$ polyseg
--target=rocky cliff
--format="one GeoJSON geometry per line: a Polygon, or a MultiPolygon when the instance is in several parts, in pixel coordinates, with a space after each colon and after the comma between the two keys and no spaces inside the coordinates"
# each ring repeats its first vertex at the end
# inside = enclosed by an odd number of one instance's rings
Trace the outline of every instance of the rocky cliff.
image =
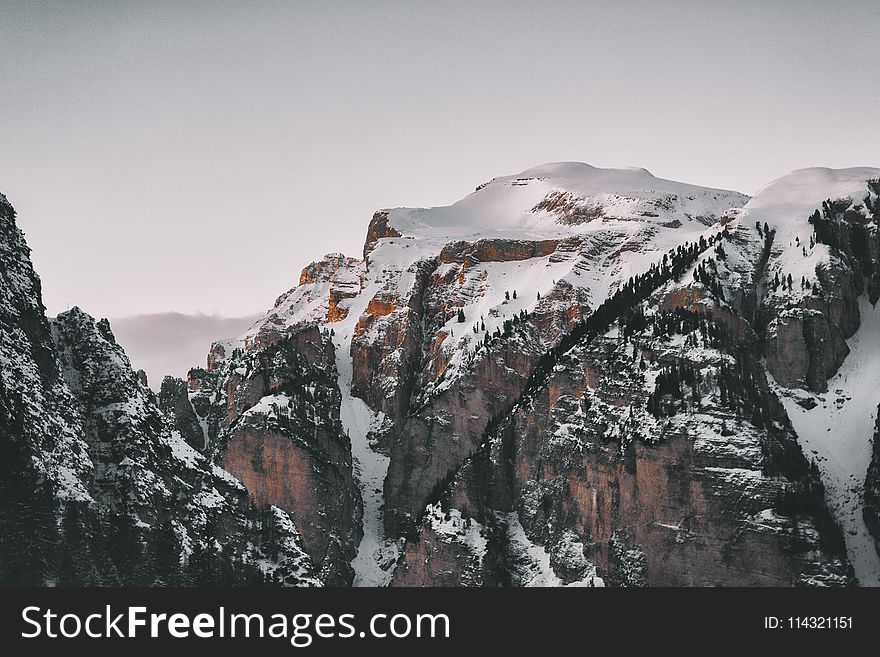
{"type": "Polygon", "coordinates": [[[878,409],[878,415],[872,443],[872,456],[867,475],[865,484],[863,516],[866,523],[875,541],[878,552],[880,554],[880,409],[878,409]]]}
{"type": "Polygon", "coordinates": [[[76,307],[52,320],[46,319],[37,278],[12,207],[0,196],[0,250],[3,262],[0,307],[0,422],[2,426],[0,484],[4,504],[0,508],[0,578],[5,584],[135,585],[280,583],[302,585],[321,583],[315,567],[303,550],[302,538],[287,513],[277,507],[249,505],[247,490],[238,480],[193,449],[160,411],[156,398],[133,369],[105,319],[97,321],[76,307]]]}
{"type": "MultiPolygon", "coordinates": [[[[4,300],[4,348],[29,367],[3,374],[2,420],[15,436],[48,425],[16,440],[38,458],[23,473],[31,490],[45,490],[58,514],[67,497],[154,528],[166,545],[169,526],[179,541],[178,563],[201,562],[204,549],[217,548],[213,558],[264,564],[262,578],[292,584],[443,586],[847,585],[880,583],[880,560],[871,533],[877,534],[877,460],[867,469],[879,401],[870,381],[880,374],[878,294],[878,169],[803,170],[769,184],[754,197],[659,179],[643,169],[600,169],[577,163],[558,163],[491,180],[451,207],[379,210],[368,226],[362,260],[333,253],[303,269],[296,284],[244,335],[212,345],[206,367],[164,381],[157,399],[133,373],[107,324],[74,310],[48,323],[39,304],[38,281],[28,265],[15,278],[16,295],[4,300]],[[15,386],[43,395],[35,406],[16,401],[15,386]],[[55,491],[54,480],[73,482],[66,494],[55,491]]],[[[12,229],[3,248],[27,254],[19,232],[12,229]]]]}
{"type": "Polygon", "coordinates": [[[304,324],[279,331],[268,327],[242,346],[233,348],[223,359],[213,358],[209,372],[190,372],[190,394],[206,428],[205,452],[244,484],[257,503],[274,505],[290,514],[302,536],[304,546],[325,583],[336,585],[350,584],[353,576],[350,564],[361,536],[361,498],[353,479],[350,441],[339,420],[340,398],[333,345],[328,331],[304,324]]]}
{"type": "MultiPolygon", "coordinates": [[[[299,282],[244,337],[218,346],[224,350],[253,349],[262,331],[314,325],[331,334],[342,397],[340,418],[351,440],[354,477],[364,502],[363,535],[354,564],[356,583],[402,585],[797,585],[839,585],[854,581],[848,559],[858,547],[843,539],[835,478],[816,449],[805,457],[803,432],[790,420],[790,403],[805,410],[847,359],[849,338],[860,335],[862,305],[876,300],[878,170],[805,170],[771,184],[754,198],[658,180],[643,170],[605,170],[564,162],[493,180],[450,208],[382,210],[373,216],[361,261],[333,255],[304,269],[299,282]]],[[[860,580],[873,567],[859,557],[860,580]]]]}

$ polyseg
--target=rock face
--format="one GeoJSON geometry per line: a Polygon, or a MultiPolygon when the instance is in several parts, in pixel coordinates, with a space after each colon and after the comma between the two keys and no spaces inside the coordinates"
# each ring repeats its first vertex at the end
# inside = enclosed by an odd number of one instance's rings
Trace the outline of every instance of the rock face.
{"type": "MultiPolygon", "coordinates": [[[[871,290],[876,269],[875,170],[799,172],[752,200],[727,192],[672,185],[641,170],[609,171],[565,163],[493,180],[451,208],[377,211],[367,231],[363,261],[324,259],[348,286],[341,296],[311,273],[231,348],[252,348],[263,330],[315,324],[336,332],[337,364],[351,357],[351,393],[366,403],[369,417],[348,410],[343,428],[357,438],[359,481],[384,481],[369,542],[391,585],[842,585],[853,580],[840,530],[827,509],[818,469],[805,458],[779,397],[789,386],[821,391],[848,354],[846,339],[859,329],[859,296],[871,290]],[[826,225],[810,219],[825,199],[844,214],[829,213],[826,225]],[[799,203],[778,204],[780,186],[799,203]]],[[[286,476],[295,492],[307,489],[291,470],[286,476]]],[[[244,407],[269,391],[258,385],[244,407]]],[[[317,262],[306,270],[317,273],[328,266],[317,262]]],[[[310,506],[301,496],[290,504],[310,506]]]]}
{"type": "Polygon", "coordinates": [[[190,401],[186,382],[181,379],[166,375],[162,382],[158,398],[159,408],[172,423],[183,439],[193,448],[197,450],[204,450],[207,446],[205,432],[190,401]]]}
{"type": "Polygon", "coordinates": [[[384,288],[377,291],[358,320],[351,341],[351,356],[353,360],[352,393],[367,402],[370,407],[387,415],[396,423],[401,422],[409,410],[411,398],[418,379],[425,337],[424,316],[425,292],[436,267],[434,262],[429,261],[415,265],[413,272],[413,285],[409,295],[402,299],[399,292],[384,288]]]}
{"type": "Polygon", "coordinates": [[[876,543],[878,553],[880,553],[880,409],[878,409],[878,417],[875,432],[873,438],[873,452],[866,479],[864,497],[864,515],[865,521],[876,543]]]}
{"type": "MultiPolygon", "coordinates": [[[[865,291],[873,305],[880,297],[878,285],[880,234],[880,208],[877,204],[878,183],[865,175],[844,198],[830,198],[794,209],[797,222],[787,221],[778,227],[779,235],[775,237],[768,270],[768,293],[765,299],[765,311],[768,322],[766,349],[768,370],[781,385],[820,392],[826,390],[826,382],[838,369],[849,352],[845,340],[853,335],[860,325],[858,298],[865,291]],[[795,277],[787,284],[793,271],[795,277]]],[[[759,223],[766,214],[773,220],[777,215],[759,206],[753,214],[759,223]]],[[[794,175],[796,182],[805,175],[801,172],[794,175]]],[[[768,229],[777,230],[775,222],[768,229]]]]}
{"type": "Polygon", "coordinates": [[[667,324],[676,327],[671,334],[602,338],[570,350],[552,369],[547,382],[523,397],[514,411],[485,436],[484,444],[436,495],[440,511],[424,515],[417,538],[408,545],[394,578],[395,585],[461,584],[452,574],[468,572],[468,582],[497,581],[500,572],[508,584],[591,584],[599,574],[606,585],[747,585],[846,584],[850,577],[839,532],[824,507],[821,484],[804,459],[780,404],[758,377],[758,363],[733,344],[724,326],[696,318],[691,326],[679,310],[667,324]],[[482,531],[482,546],[462,540],[462,532],[438,530],[437,518],[444,510],[471,518],[482,531]],[[685,392],[663,378],[688,379],[688,372],[698,372],[685,392]]]}
{"type": "MultiPolygon", "coordinates": [[[[684,418],[679,407],[670,415],[640,414],[637,408],[648,406],[650,387],[636,385],[640,368],[632,357],[630,344],[602,340],[587,349],[574,351],[531,404],[514,415],[510,429],[515,504],[527,533],[552,550],[561,528],[571,528],[592,551],[587,555],[609,582],[625,585],[628,577],[619,558],[620,543],[643,554],[644,585],[789,585],[826,577],[831,581],[847,581],[841,545],[822,545],[811,514],[822,511],[821,491],[810,491],[819,483],[803,478],[807,468],[791,432],[779,431],[774,423],[785,418],[765,418],[763,426],[737,421],[712,393],[723,374],[712,366],[725,360],[722,353],[682,353],[679,348],[636,340],[634,346],[653,355],[644,375],[649,381],[656,367],[700,371],[700,378],[690,389],[684,418]],[[827,556],[818,560],[811,552],[825,549],[827,556]],[[724,437],[726,421],[735,435],[724,437]],[[754,554],[764,555],[756,564],[754,554]]],[[[755,404],[774,408],[765,390],[755,404]]]]}
{"type": "Polygon", "coordinates": [[[366,261],[370,252],[379,240],[383,238],[396,237],[401,237],[400,233],[388,224],[389,211],[380,210],[374,214],[369,224],[363,252],[363,257],[366,261]]]}
{"type": "MultiPolygon", "coordinates": [[[[223,359],[212,357],[210,370],[191,370],[188,398],[199,422],[206,428],[203,452],[243,483],[256,505],[272,505],[288,513],[300,533],[304,550],[309,556],[322,582],[329,585],[350,585],[353,575],[350,564],[360,538],[361,499],[353,479],[350,443],[339,421],[340,400],[333,345],[328,332],[312,324],[280,330],[266,326],[243,346],[223,348],[223,359]]],[[[212,355],[220,352],[215,344],[212,355]]]]}

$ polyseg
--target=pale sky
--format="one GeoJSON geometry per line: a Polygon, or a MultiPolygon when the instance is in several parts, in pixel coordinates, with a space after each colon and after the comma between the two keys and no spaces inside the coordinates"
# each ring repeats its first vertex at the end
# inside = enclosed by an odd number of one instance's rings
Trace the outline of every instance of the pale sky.
{"type": "Polygon", "coordinates": [[[241,3],[0,2],[0,187],[17,209],[44,286],[44,298],[50,315],[76,304],[97,317],[173,311],[246,315],[266,308],[297,280],[301,267],[331,250],[359,255],[369,218],[377,207],[452,203],[486,180],[550,161],[577,160],[600,166],[642,166],[662,177],[748,192],[793,169],[809,166],[880,166],[880,68],[876,59],[880,2],[464,2],[241,3]]]}

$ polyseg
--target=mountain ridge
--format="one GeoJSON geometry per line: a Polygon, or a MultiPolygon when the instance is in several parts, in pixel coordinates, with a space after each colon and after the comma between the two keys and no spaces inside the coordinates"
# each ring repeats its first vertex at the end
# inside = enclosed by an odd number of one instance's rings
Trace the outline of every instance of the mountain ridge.
{"type": "MultiPolygon", "coordinates": [[[[474,359],[486,343],[507,336],[514,321],[541,323],[528,353],[543,354],[629,281],[652,273],[685,245],[692,249],[706,238],[733,235],[734,251],[721,257],[714,251],[700,254],[691,272],[697,283],[669,283],[659,302],[672,311],[682,302],[723,318],[739,341],[755,342],[753,322],[764,297],[759,285],[769,263],[784,269],[762,228],[749,229],[744,222],[762,218],[761,193],[752,199],[731,191],[743,204],[729,203],[722,213],[684,217],[686,222],[669,219],[680,210],[673,205],[655,204],[659,212],[605,214],[604,207],[580,214],[584,221],[526,227],[522,233],[511,232],[518,218],[498,230],[483,231],[448,215],[456,206],[498,187],[508,186],[516,194],[540,177],[560,171],[602,171],[588,165],[565,163],[541,166],[490,181],[460,201],[444,208],[379,210],[368,227],[363,261],[335,255],[304,268],[299,285],[281,297],[275,307],[240,338],[217,345],[224,351],[249,348],[264,335],[312,323],[340,332],[333,340],[338,354],[352,354],[352,399],[367,403],[360,413],[362,454],[389,454],[389,472],[373,473],[371,481],[385,480],[385,495],[372,505],[385,524],[369,541],[383,561],[400,552],[401,542],[393,537],[418,518],[407,513],[389,524],[389,495],[418,505],[432,486],[453,486],[445,469],[463,467],[469,450],[438,470],[413,469],[413,455],[428,427],[442,416],[416,416],[452,390],[492,390],[498,374],[473,380],[474,359]],[[401,464],[410,481],[427,480],[415,493],[395,466],[401,464]],[[594,266],[604,254],[614,262],[604,274],[594,266]],[[442,234],[426,219],[439,214],[442,234]],[[648,255],[622,266],[633,251],[648,255]],[[711,287],[708,280],[712,275],[724,278],[711,287]],[[558,276],[540,271],[556,267],[558,276]],[[705,215],[718,220],[704,226],[705,215]],[[663,232],[676,235],[665,242],[663,232]],[[546,252],[533,250],[541,242],[546,252]],[[533,290],[527,281],[539,281],[533,290]]],[[[572,192],[553,181],[517,207],[545,219],[571,210],[571,198],[550,204],[548,194],[572,192]]],[[[460,424],[466,408],[454,405],[446,410],[448,421],[471,436],[473,450],[483,438],[483,430],[460,424]]],[[[876,176],[880,171],[866,168],[842,171],[841,177],[876,176]]],[[[624,170],[623,174],[642,180],[658,180],[642,169],[624,170]]],[[[864,180],[857,186],[848,181],[847,191],[873,193],[864,180]]],[[[504,367],[521,378],[530,372],[508,362],[504,367]]],[[[783,285],[785,305],[800,296],[783,285]]],[[[481,411],[492,417],[502,410],[491,403],[481,411]]],[[[846,313],[834,310],[833,331],[846,313]]],[[[818,377],[801,385],[822,387],[818,377]]],[[[816,191],[817,198],[834,195],[826,189],[816,191]]],[[[617,192],[609,192],[612,206],[619,201],[617,192]]],[[[831,260],[823,255],[816,260],[826,266],[831,260]]],[[[840,364],[831,362],[825,369],[831,373],[840,364]]],[[[824,170],[812,169],[795,172],[801,175],[824,170]]]]}
{"type": "MultiPolygon", "coordinates": [[[[12,209],[2,211],[4,260],[22,267],[4,270],[3,376],[0,422],[60,480],[84,491],[76,502],[22,473],[0,487],[50,491],[38,515],[62,514],[62,545],[134,513],[141,527],[127,546],[139,568],[95,573],[95,556],[109,549],[95,537],[76,546],[76,564],[38,564],[39,574],[75,582],[212,580],[214,569],[236,583],[381,586],[602,585],[878,585],[876,443],[871,467],[868,423],[853,424],[845,443],[816,433],[830,403],[840,412],[875,413],[880,401],[851,387],[875,370],[869,336],[880,285],[880,169],[803,169],[767,185],[754,196],[657,179],[644,169],[601,169],[580,163],[552,163],[494,179],[450,207],[378,210],[368,224],[362,259],[333,254],[304,267],[296,284],[240,337],[213,343],[205,367],[192,369],[185,380],[167,376],[157,397],[143,385],[104,319],[97,322],[77,309],[48,320],[12,209]],[[28,438],[29,417],[63,426],[67,442],[28,438]],[[121,499],[161,499],[163,485],[181,501],[156,517],[147,511],[166,503],[120,508],[121,499]],[[33,391],[42,394],[29,416],[19,400],[33,391]],[[868,365],[860,371],[847,366],[850,348],[868,365]],[[228,518],[221,528],[204,519],[218,513],[228,518]],[[131,463],[144,474],[126,478],[131,463]]],[[[14,514],[0,519],[14,527],[13,538],[36,530],[14,514]]]]}

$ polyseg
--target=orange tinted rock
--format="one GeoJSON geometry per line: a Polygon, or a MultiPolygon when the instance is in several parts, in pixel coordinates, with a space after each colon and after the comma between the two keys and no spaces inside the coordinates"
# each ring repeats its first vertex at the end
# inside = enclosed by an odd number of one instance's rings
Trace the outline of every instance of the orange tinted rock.
{"type": "Polygon", "coordinates": [[[709,311],[709,305],[704,301],[702,291],[694,287],[687,286],[675,289],[663,295],[660,300],[660,308],[665,311],[669,311],[679,308],[685,309],[697,313],[701,313],[709,311]]]}
{"type": "Polygon", "coordinates": [[[361,534],[360,521],[360,500],[352,477],[350,456],[344,446],[337,444],[326,430],[316,428],[308,443],[267,426],[258,417],[235,429],[220,460],[220,465],[245,485],[257,505],[274,505],[290,513],[301,535],[304,548],[311,558],[317,572],[322,572],[328,585],[350,584],[352,574],[349,562],[353,557],[361,534]]]}
{"type": "Polygon", "coordinates": [[[326,318],[326,322],[335,322],[343,320],[347,317],[347,309],[339,306],[340,297],[331,290],[326,318]]]}
{"type": "Polygon", "coordinates": [[[257,504],[270,504],[278,506],[292,514],[307,546],[314,547],[315,537],[314,529],[318,522],[315,496],[317,485],[311,466],[311,455],[288,436],[255,430],[238,432],[229,442],[221,461],[221,466],[245,485],[257,504]]]}
{"type": "Polygon", "coordinates": [[[397,310],[396,295],[392,295],[390,299],[381,298],[377,295],[369,302],[365,312],[376,317],[383,317],[388,315],[397,310]]]}
{"type": "Polygon", "coordinates": [[[480,262],[516,261],[549,255],[555,251],[561,240],[547,240],[529,241],[498,239],[486,239],[475,242],[458,242],[449,244],[440,252],[439,259],[441,263],[461,262],[467,267],[480,262]]]}
{"type": "Polygon", "coordinates": [[[416,540],[408,543],[405,551],[398,562],[391,584],[392,587],[416,587],[437,586],[446,587],[481,586],[485,584],[480,560],[465,547],[446,538],[439,536],[428,527],[422,527],[416,540]]]}
{"type": "MultiPolygon", "coordinates": [[[[350,258],[338,253],[326,255],[324,259],[310,264],[302,270],[299,281],[299,286],[318,286],[316,290],[308,292],[310,294],[326,295],[328,309],[324,319],[328,322],[335,322],[344,319],[347,314],[347,310],[339,304],[344,300],[355,297],[361,291],[361,282],[357,267],[360,261],[354,258],[350,258]],[[329,290],[323,286],[329,285],[329,290]]],[[[286,295],[279,298],[277,305],[286,295]]]]}
{"type": "Polygon", "coordinates": [[[218,364],[226,358],[226,349],[221,343],[212,343],[207,360],[207,370],[210,372],[217,368],[218,364]]]}
{"type": "Polygon", "coordinates": [[[382,210],[375,212],[368,227],[363,253],[365,261],[379,239],[390,237],[400,237],[401,235],[394,227],[389,224],[389,215],[388,211],[382,210]]]}

